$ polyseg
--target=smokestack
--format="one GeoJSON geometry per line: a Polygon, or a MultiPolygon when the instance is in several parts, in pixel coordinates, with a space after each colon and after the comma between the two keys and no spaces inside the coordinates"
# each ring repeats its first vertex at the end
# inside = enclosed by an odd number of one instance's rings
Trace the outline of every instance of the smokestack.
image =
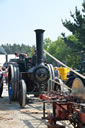
{"type": "Polygon", "coordinates": [[[40,29],[36,29],[38,30],[35,30],[36,34],[36,41],[37,55],[37,64],[39,64],[43,62],[43,34],[45,30],[40,29]]]}

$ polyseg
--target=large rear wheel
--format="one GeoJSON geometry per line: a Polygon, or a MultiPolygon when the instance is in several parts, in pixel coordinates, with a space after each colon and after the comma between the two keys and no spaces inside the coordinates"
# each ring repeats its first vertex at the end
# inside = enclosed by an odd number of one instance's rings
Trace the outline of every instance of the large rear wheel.
{"type": "Polygon", "coordinates": [[[17,64],[11,64],[9,65],[8,76],[8,88],[11,83],[12,89],[12,93],[13,91],[12,96],[12,100],[14,101],[18,99],[18,92],[19,88],[18,90],[19,82],[19,68],[15,65],[17,64]]]}

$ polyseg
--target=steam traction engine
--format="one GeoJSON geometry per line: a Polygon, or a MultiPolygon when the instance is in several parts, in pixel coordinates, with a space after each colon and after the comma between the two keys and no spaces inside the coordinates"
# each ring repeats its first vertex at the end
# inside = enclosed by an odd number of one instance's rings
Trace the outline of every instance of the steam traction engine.
{"type": "Polygon", "coordinates": [[[23,58],[16,59],[11,62],[9,62],[8,81],[8,88],[10,84],[12,88],[12,100],[18,100],[20,104],[21,107],[24,107],[26,103],[26,94],[30,94],[30,93],[38,95],[40,94],[42,90],[44,91],[48,90],[53,87],[53,83],[51,82],[50,82],[49,78],[54,79],[54,72],[53,68],[51,64],[48,64],[43,61],[43,34],[44,30],[38,29],[39,30],[35,30],[36,34],[36,45],[37,55],[35,59],[36,59],[36,64],[34,65],[32,65],[32,59],[30,58],[26,58],[22,57],[23,58]],[[31,59],[31,62],[30,60],[31,59]]]}

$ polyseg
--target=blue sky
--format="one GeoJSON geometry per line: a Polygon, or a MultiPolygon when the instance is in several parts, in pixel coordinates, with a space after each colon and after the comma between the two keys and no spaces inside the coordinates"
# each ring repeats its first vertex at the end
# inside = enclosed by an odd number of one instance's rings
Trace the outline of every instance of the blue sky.
{"type": "Polygon", "coordinates": [[[64,21],[65,17],[66,19],[70,19],[70,11],[75,12],[75,6],[76,6],[80,9],[82,8],[82,4],[83,0],[0,0],[0,43],[3,44],[9,43],[10,44],[16,43],[19,44],[23,43],[29,45],[35,45],[35,35],[34,30],[37,29],[45,29],[44,38],[48,38],[49,37],[52,41],[57,40],[58,36],[60,36],[62,32],[65,32],[67,36],[68,35],[70,34],[63,26],[61,20],[62,18],[64,21]]]}

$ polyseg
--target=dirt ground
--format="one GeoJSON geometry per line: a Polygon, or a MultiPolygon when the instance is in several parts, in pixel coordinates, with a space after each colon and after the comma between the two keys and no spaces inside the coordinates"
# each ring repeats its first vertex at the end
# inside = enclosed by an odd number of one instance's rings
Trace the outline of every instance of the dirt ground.
{"type": "MultiPolygon", "coordinates": [[[[42,103],[38,102],[31,103],[27,105],[26,106],[24,109],[20,109],[20,107],[18,103],[14,102],[11,104],[9,104],[8,91],[6,86],[4,86],[3,98],[0,98],[0,128],[47,128],[47,120],[43,120],[42,117],[43,116],[42,111],[42,103]]],[[[68,122],[60,122],[63,123],[66,127],[67,128],[72,128],[72,126],[68,124],[70,123],[68,122]]],[[[48,110],[47,112],[49,112],[52,110],[50,109],[51,105],[48,104],[47,106],[48,110]]]]}

